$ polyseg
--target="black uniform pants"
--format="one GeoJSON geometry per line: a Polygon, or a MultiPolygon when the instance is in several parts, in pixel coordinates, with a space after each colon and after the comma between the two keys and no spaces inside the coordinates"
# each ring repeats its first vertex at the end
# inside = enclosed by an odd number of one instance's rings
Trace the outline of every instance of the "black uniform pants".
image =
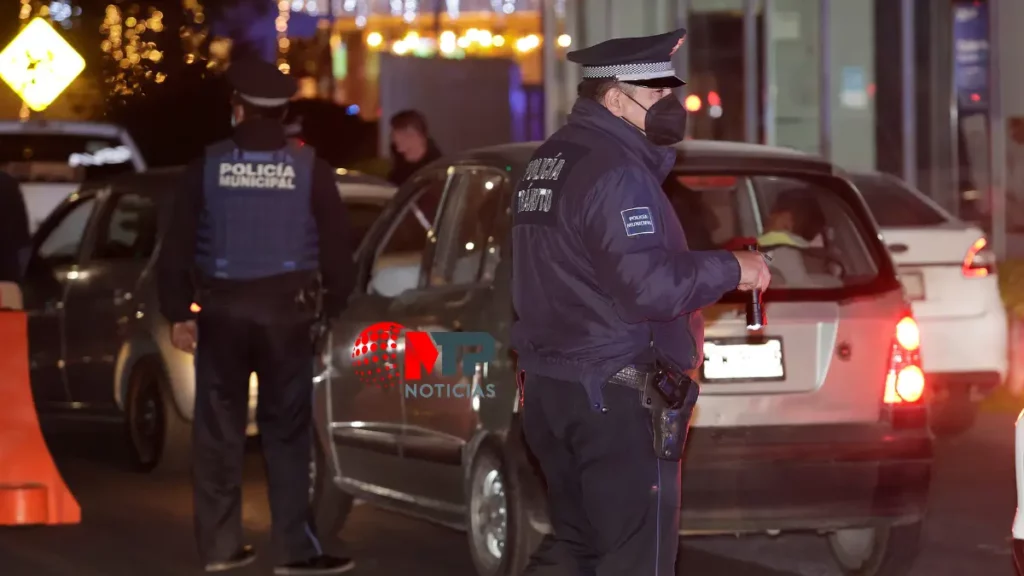
{"type": "Polygon", "coordinates": [[[641,406],[639,391],[609,383],[603,390],[606,412],[592,410],[582,384],[527,375],[524,397],[524,432],[529,447],[541,466],[548,488],[548,499],[554,536],[545,539],[525,570],[525,575],[636,576],[674,576],[679,540],[680,462],[659,460],[654,453],[650,411],[641,406]]]}
{"type": "Polygon", "coordinates": [[[311,322],[294,320],[263,321],[228,311],[207,310],[205,306],[198,319],[198,340],[195,360],[196,376],[196,393],[193,429],[194,459],[194,502],[195,524],[199,549],[204,563],[227,559],[243,546],[241,501],[250,373],[256,372],[259,384],[257,418],[266,464],[273,535],[281,564],[304,560],[321,553],[320,545],[312,529],[309,501],[312,418],[312,370],[313,348],[310,334],[311,322]]]}

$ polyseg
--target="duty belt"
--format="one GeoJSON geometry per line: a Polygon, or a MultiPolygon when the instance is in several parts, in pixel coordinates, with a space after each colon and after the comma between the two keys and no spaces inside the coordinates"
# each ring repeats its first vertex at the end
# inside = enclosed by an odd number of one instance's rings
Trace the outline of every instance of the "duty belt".
{"type": "Polygon", "coordinates": [[[619,371],[608,380],[608,383],[629,387],[643,392],[651,379],[655,374],[654,368],[642,369],[632,365],[628,365],[619,371]]]}

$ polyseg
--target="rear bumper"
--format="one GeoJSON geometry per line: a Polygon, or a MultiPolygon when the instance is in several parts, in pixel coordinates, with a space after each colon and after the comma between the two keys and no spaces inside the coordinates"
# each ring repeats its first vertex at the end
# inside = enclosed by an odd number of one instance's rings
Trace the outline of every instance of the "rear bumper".
{"type": "Polygon", "coordinates": [[[917,318],[921,333],[921,355],[924,372],[934,374],[996,374],[999,382],[1006,378],[1009,362],[1009,328],[1005,311],[1000,305],[989,309],[982,315],[963,318],[932,318],[921,316],[917,318]]]}
{"type": "MultiPolygon", "coordinates": [[[[687,534],[717,534],[772,531],[827,530],[883,524],[907,524],[921,520],[925,511],[932,469],[932,441],[925,428],[894,432],[888,425],[820,425],[812,426],[737,428],[691,428],[683,468],[682,506],[680,531],[687,534]]],[[[541,487],[527,492],[536,496],[530,517],[537,529],[549,530],[541,487]]]]}
{"type": "Polygon", "coordinates": [[[933,398],[940,399],[945,398],[950,392],[959,389],[967,389],[985,397],[1004,382],[1004,375],[996,371],[978,371],[972,372],[926,373],[926,382],[933,392],[933,398]]]}
{"type": "Polygon", "coordinates": [[[926,430],[893,431],[888,425],[820,425],[812,426],[735,429],[691,429],[683,478],[683,506],[681,528],[684,532],[709,533],[781,530],[824,530],[876,524],[905,524],[922,519],[925,510],[932,468],[932,442],[926,430]]]}

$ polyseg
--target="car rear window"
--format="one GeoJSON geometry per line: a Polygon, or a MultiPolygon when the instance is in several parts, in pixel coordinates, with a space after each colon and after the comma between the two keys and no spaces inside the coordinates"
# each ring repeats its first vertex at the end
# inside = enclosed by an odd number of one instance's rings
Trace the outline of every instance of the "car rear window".
{"type": "Polygon", "coordinates": [[[876,285],[883,267],[877,247],[872,247],[870,223],[862,211],[858,212],[836,189],[843,186],[851,196],[853,192],[837,178],[811,180],[789,177],[764,176],[696,175],[677,173],[666,180],[664,189],[683,226],[690,248],[696,250],[728,249],[741,250],[747,244],[756,242],[772,259],[770,266],[773,276],[770,293],[782,291],[800,293],[827,291],[846,291],[876,285]]]}
{"type": "Polygon", "coordinates": [[[941,225],[950,219],[944,214],[897,181],[881,177],[856,176],[851,179],[860,191],[875,219],[882,228],[919,227],[941,225]]]}

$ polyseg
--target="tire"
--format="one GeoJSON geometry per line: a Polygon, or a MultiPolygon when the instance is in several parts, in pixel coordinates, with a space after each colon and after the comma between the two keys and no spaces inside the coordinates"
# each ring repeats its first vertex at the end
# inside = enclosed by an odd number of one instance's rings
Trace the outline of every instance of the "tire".
{"type": "Polygon", "coordinates": [[[905,576],[911,569],[920,551],[921,546],[922,524],[917,522],[913,524],[898,526],[883,526],[841,530],[827,535],[829,549],[841,573],[846,576],[905,576]]]}
{"type": "Polygon", "coordinates": [[[125,423],[130,457],[136,469],[141,472],[167,474],[179,474],[189,471],[191,462],[191,424],[181,416],[176,407],[167,375],[160,361],[154,358],[147,358],[139,361],[133,369],[125,399],[125,423]]]}
{"type": "Polygon", "coordinates": [[[541,538],[530,526],[526,500],[518,478],[498,442],[488,440],[478,449],[471,467],[466,488],[467,515],[466,524],[471,558],[478,576],[517,576],[522,573],[541,538]]]}
{"type": "Polygon", "coordinates": [[[953,437],[964,433],[972,427],[977,417],[978,407],[971,399],[970,389],[966,387],[955,387],[950,389],[945,397],[934,401],[931,407],[930,420],[930,428],[936,437],[953,437]]]}
{"type": "Polygon", "coordinates": [[[337,487],[332,480],[325,453],[317,436],[314,431],[312,442],[312,452],[310,468],[311,487],[310,494],[310,505],[313,517],[314,527],[322,542],[332,545],[338,543],[340,539],[340,533],[350,516],[354,503],[354,497],[337,487]]]}

